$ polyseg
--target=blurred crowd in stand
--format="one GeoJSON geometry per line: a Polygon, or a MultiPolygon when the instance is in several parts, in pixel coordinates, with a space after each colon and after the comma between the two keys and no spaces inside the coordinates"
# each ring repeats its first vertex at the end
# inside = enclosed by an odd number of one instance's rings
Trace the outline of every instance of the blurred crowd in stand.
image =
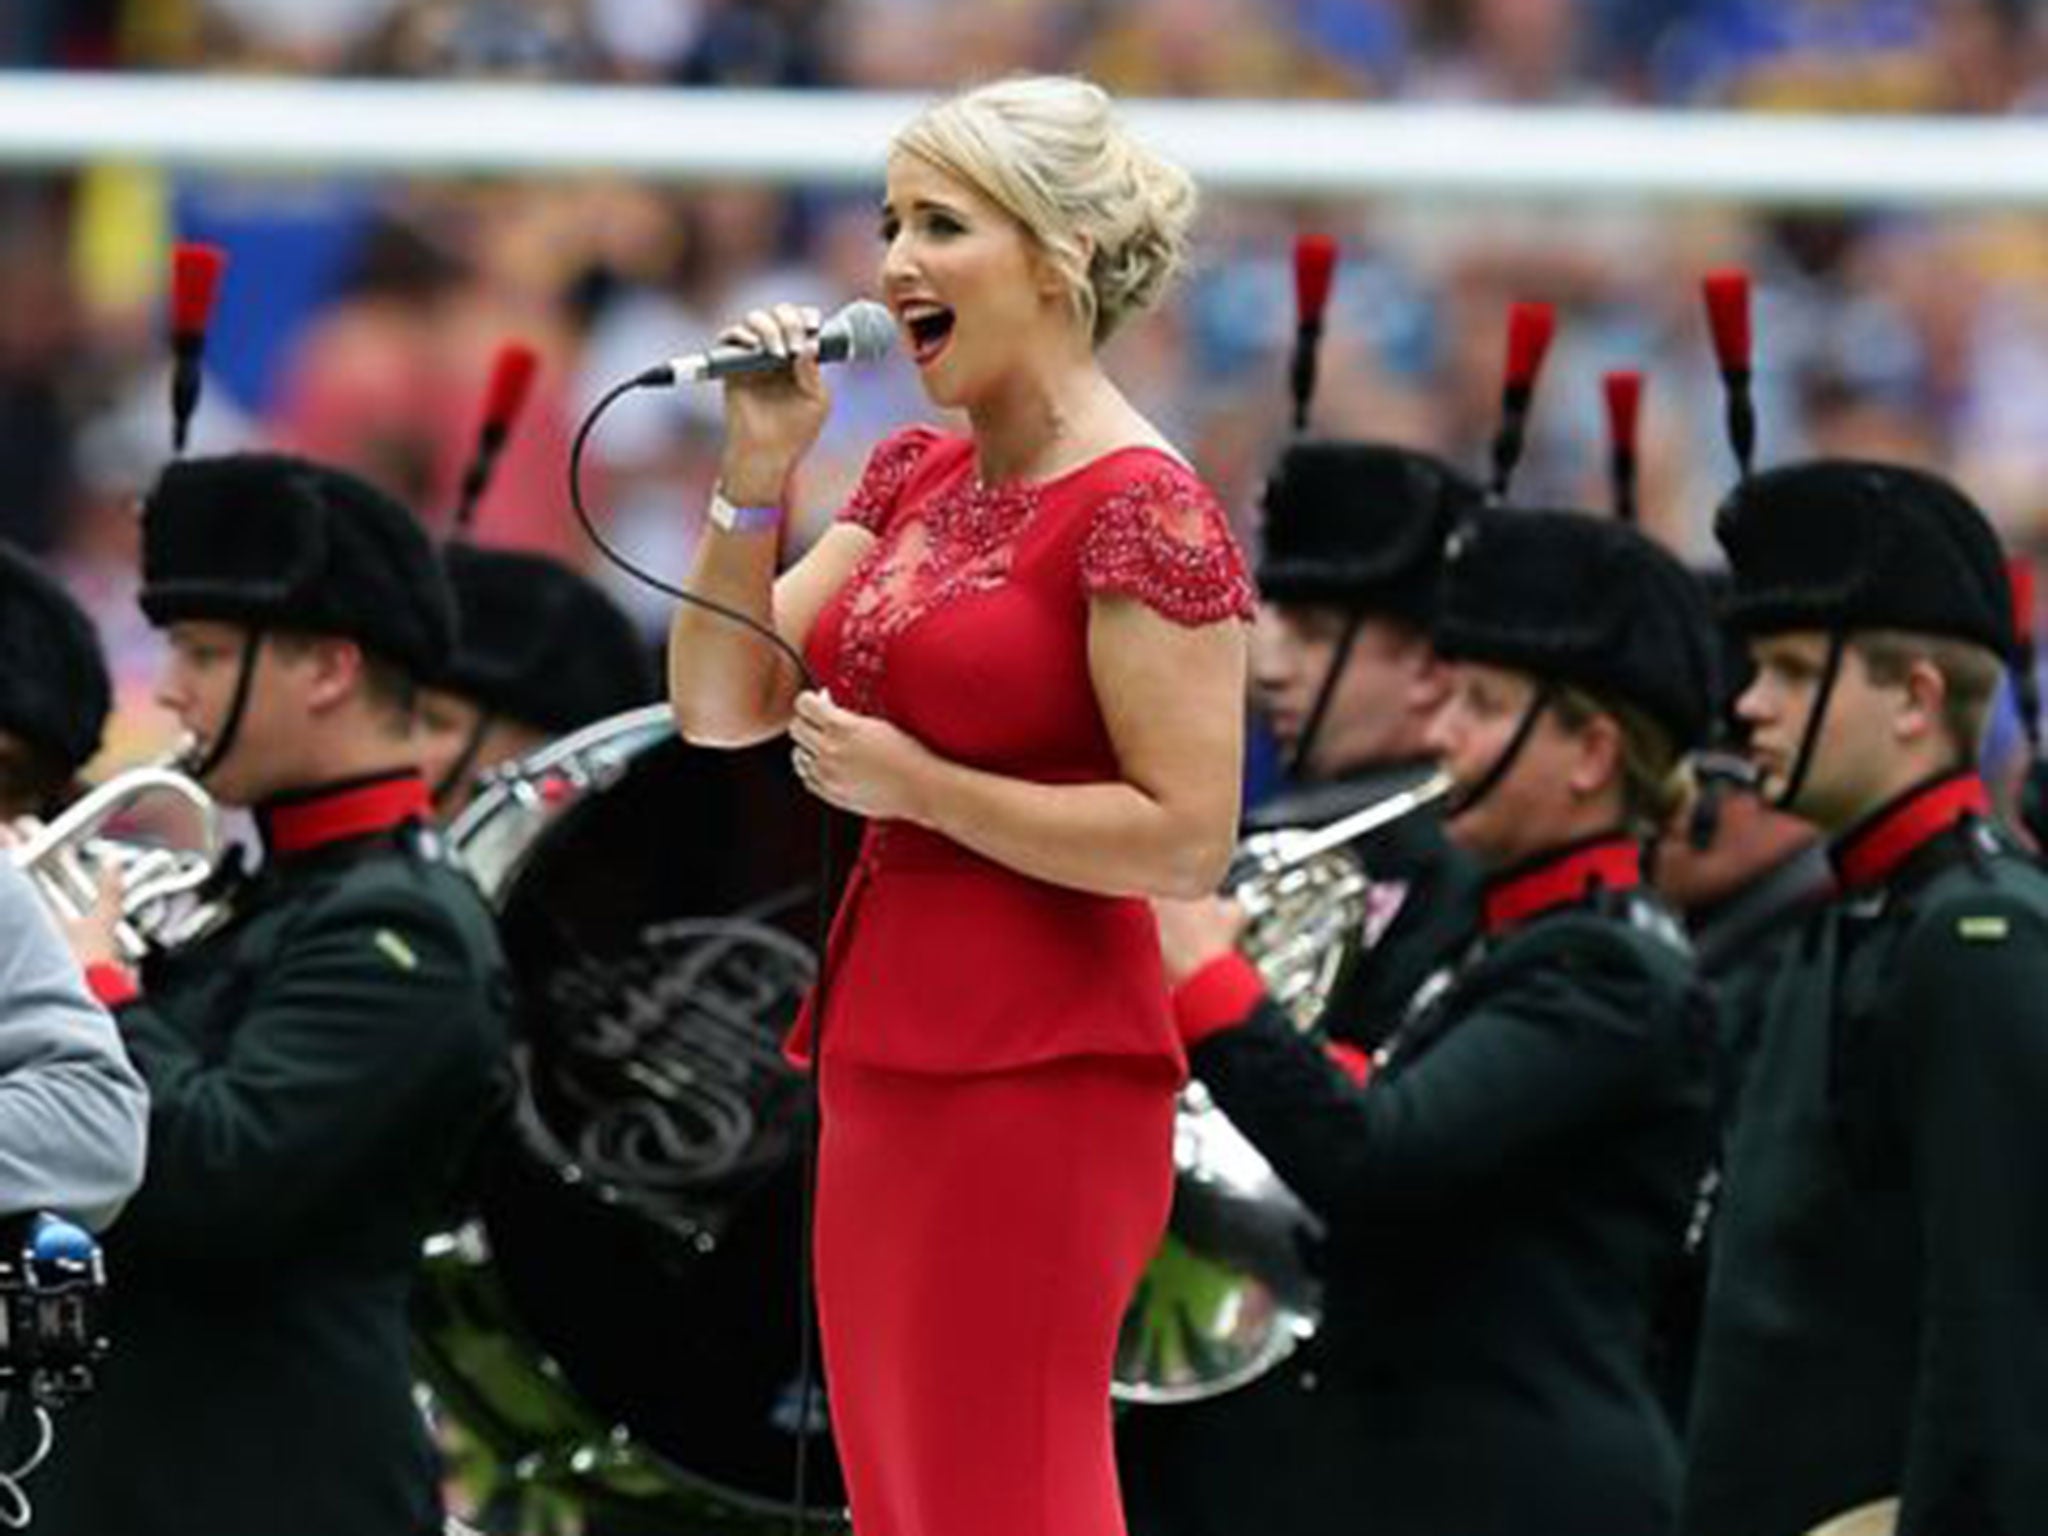
{"type": "MultiPolygon", "coordinates": [[[[109,752],[132,757],[160,730],[146,706],[153,642],[133,611],[134,498],[168,451],[161,291],[172,238],[214,240],[231,253],[196,446],[280,443],[365,469],[434,521],[447,518],[495,346],[517,336],[542,353],[540,383],[478,522],[480,538],[595,561],[568,517],[564,464],[575,422],[609,384],[705,340],[720,320],[773,297],[833,304],[872,289],[877,247],[873,198],[753,186],[675,187],[617,179],[377,182],[328,178],[168,177],[146,167],[106,165],[75,174],[0,180],[0,533],[53,559],[103,619],[126,703],[109,752]]],[[[1298,230],[1327,229],[1343,243],[1315,428],[1431,446],[1477,469],[1494,418],[1505,309],[1517,297],[1555,300],[1562,331],[1537,404],[1520,497],[1599,506],[1607,500],[1598,374],[1615,366],[1646,369],[1644,518],[1689,556],[1705,555],[1709,513],[1731,474],[1697,292],[1704,269],[1739,262],[1757,274],[1763,462],[1810,452],[1867,453],[1940,466],[1958,476],[2023,544],[2048,532],[2048,221],[2012,214],[1774,214],[1357,201],[1286,204],[1210,198],[1195,273],[1171,309],[1116,343],[1115,371],[1254,530],[1261,471],[1286,432],[1283,375],[1293,321],[1288,250],[1298,230]]],[[[666,86],[933,89],[1018,69],[1078,69],[1123,94],[2025,114],[2048,97],[2047,25],[2026,0],[958,0],[9,0],[0,10],[0,67],[100,71],[194,70],[392,78],[528,78],[666,86]]],[[[591,498],[627,546],[657,570],[681,569],[715,463],[717,394],[636,396],[607,421],[591,457],[591,498]]],[[[837,376],[839,405],[800,498],[814,533],[885,426],[925,412],[907,364],[837,376]]],[[[654,633],[665,607],[620,583],[654,633]]]]}

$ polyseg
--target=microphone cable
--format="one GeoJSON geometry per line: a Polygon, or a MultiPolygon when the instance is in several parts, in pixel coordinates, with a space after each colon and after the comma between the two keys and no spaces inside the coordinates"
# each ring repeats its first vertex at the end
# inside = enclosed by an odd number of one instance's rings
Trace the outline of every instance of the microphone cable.
{"type": "MultiPolygon", "coordinates": [[[[813,916],[818,970],[811,994],[810,1101],[801,1137],[799,1274],[797,1284],[798,1318],[798,1396],[790,1536],[804,1536],[810,1519],[809,1456],[819,1384],[815,1314],[814,1236],[819,1127],[822,1115],[820,1080],[831,965],[830,939],[843,812],[816,796],[820,808],[819,877],[813,916]]],[[[819,690],[819,683],[800,651],[770,626],[735,608],[687,590],[644,567],[610,541],[587,509],[582,490],[582,459],[599,420],[626,394],[672,382],[651,368],[609,388],[585,415],[572,440],[568,469],[570,505],[577,522],[599,553],[617,569],[649,588],[733,623],[761,639],[792,665],[807,692],[819,690]]]]}

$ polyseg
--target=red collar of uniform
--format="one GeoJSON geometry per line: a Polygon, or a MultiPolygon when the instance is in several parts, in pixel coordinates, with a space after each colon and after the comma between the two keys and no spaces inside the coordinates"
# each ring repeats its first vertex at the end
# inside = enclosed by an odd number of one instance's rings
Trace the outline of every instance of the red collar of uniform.
{"type": "Polygon", "coordinates": [[[1841,836],[1829,851],[1843,890],[1866,889],[1886,881],[1914,852],[1967,817],[1988,815],[1992,805],[1983,779],[1973,770],[1944,777],[1912,789],[1841,836]]]}
{"type": "Polygon", "coordinates": [[[1618,834],[1606,834],[1596,839],[1541,856],[1539,861],[1491,880],[1483,895],[1483,928],[1490,936],[1556,907],[1582,902],[1597,891],[1626,891],[1642,885],[1641,848],[1635,840],[1618,834]]]}
{"type": "Polygon", "coordinates": [[[274,799],[257,808],[256,816],[266,850],[273,855],[288,856],[393,829],[407,822],[431,817],[431,799],[423,778],[415,770],[402,771],[274,799]]]}

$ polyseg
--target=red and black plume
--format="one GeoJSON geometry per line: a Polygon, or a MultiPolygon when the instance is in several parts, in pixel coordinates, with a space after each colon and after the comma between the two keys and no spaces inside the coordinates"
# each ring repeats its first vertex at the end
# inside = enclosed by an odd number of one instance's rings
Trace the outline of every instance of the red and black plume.
{"type": "Polygon", "coordinates": [[[1297,322],[1290,376],[1294,428],[1297,433],[1306,430],[1310,404],[1315,391],[1318,356],[1338,252],[1335,240],[1326,234],[1306,234],[1298,237],[1293,251],[1297,322]]]}
{"type": "Polygon", "coordinates": [[[173,359],[171,395],[173,453],[183,454],[201,391],[202,361],[205,342],[227,259],[225,251],[213,245],[181,242],[174,248],[170,313],[170,335],[173,359]]]}
{"type": "Polygon", "coordinates": [[[463,476],[451,535],[465,537],[474,520],[476,509],[491,480],[498,457],[529,392],[539,362],[535,348],[517,340],[501,344],[494,359],[475,448],[463,476]]]}
{"type": "Polygon", "coordinates": [[[1489,489],[1490,498],[1497,502],[1504,498],[1523,449],[1528,415],[1536,383],[1555,332],[1556,322],[1554,307],[1547,303],[1517,302],[1510,309],[1503,387],[1501,420],[1492,445],[1492,477],[1489,489]]]}
{"type": "Polygon", "coordinates": [[[1644,376],[1639,370],[1614,370],[1603,375],[1602,384],[1609,432],[1610,466],[1615,512],[1621,521],[1632,524],[1638,522],[1638,443],[1644,376]]]}
{"type": "Polygon", "coordinates": [[[1757,421],[1751,392],[1753,344],[1750,277],[1741,269],[1729,268],[1708,273],[1701,284],[1716,357],[1724,388],[1727,432],[1741,478],[1747,479],[1753,470],[1757,421]]]}

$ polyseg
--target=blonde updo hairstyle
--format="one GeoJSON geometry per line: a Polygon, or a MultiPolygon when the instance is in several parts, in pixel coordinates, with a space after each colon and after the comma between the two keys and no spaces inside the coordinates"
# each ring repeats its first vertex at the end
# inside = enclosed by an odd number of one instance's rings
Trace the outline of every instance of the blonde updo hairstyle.
{"type": "Polygon", "coordinates": [[[1038,245],[1068,289],[1077,317],[1099,347],[1128,318],[1154,305],[1185,262],[1197,195],[1190,176],[1137,143],[1117,120],[1107,93],[1085,79],[1027,75],[974,88],[928,108],[895,136],[892,152],[911,154],[969,185],[1018,221],[1038,245]]]}

